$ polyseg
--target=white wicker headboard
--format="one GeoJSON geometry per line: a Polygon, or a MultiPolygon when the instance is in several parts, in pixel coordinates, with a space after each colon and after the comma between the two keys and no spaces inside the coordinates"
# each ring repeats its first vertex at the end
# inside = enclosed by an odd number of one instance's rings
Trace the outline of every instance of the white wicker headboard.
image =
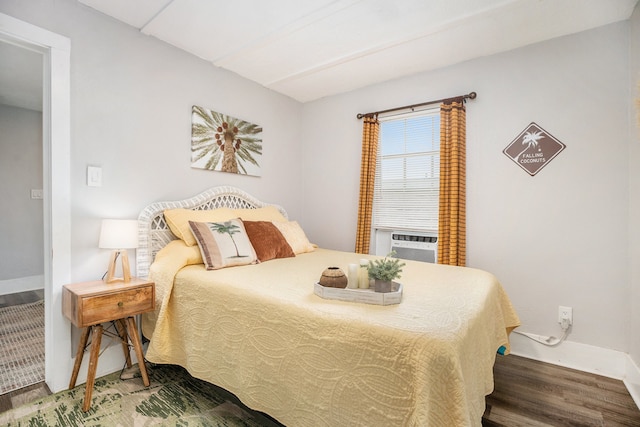
{"type": "Polygon", "coordinates": [[[258,208],[269,206],[274,206],[288,219],[287,213],[281,206],[273,204],[262,202],[240,189],[228,186],[221,186],[212,188],[186,200],[153,203],[144,208],[141,212],[138,219],[139,227],[139,240],[136,257],[136,273],[138,277],[144,278],[148,277],[150,266],[159,250],[176,238],[170,230],[164,218],[164,210],[169,209],[182,208],[196,210],[209,210],[224,207],[235,209],[258,208]]]}

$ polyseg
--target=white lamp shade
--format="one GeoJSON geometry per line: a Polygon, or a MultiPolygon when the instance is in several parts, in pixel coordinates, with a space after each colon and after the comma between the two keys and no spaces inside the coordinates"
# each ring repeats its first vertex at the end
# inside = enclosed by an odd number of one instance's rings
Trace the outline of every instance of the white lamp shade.
{"type": "Polygon", "coordinates": [[[132,249],[138,247],[138,221],[134,220],[102,219],[101,231],[99,241],[99,248],[110,249],[132,249]]]}

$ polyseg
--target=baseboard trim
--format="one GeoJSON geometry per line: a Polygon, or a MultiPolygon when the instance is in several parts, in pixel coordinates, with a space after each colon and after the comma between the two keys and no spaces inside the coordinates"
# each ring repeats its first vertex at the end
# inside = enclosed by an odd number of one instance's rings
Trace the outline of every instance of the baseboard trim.
{"type": "Polygon", "coordinates": [[[561,366],[621,380],[625,379],[627,366],[627,354],[622,352],[570,341],[565,341],[554,347],[545,346],[521,335],[511,333],[510,338],[512,354],[561,366]]]}
{"type": "Polygon", "coordinates": [[[12,279],[0,280],[0,295],[3,295],[21,292],[28,291],[43,289],[44,287],[44,275],[35,275],[31,276],[16,278],[12,279]]]}
{"type": "Polygon", "coordinates": [[[630,394],[638,407],[640,409],[640,369],[637,364],[635,364],[631,357],[627,355],[627,366],[625,379],[623,380],[630,394]]]}
{"type": "Polygon", "coordinates": [[[636,404],[640,409],[640,370],[628,354],[623,352],[585,344],[569,341],[565,341],[554,347],[544,346],[524,336],[516,334],[510,334],[511,354],[565,367],[617,379],[623,381],[636,404]]]}

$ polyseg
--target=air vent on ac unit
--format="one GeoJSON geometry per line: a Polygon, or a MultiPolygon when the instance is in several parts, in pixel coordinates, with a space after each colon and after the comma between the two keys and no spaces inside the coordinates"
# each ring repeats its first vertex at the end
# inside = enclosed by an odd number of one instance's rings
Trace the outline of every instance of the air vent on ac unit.
{"type": "Polygon", "coordinates": [[[406,231],[393,231],[391,234],[391,246],[390,250],[396,252],[396,257],[404,259],[421,261],[433,263],[437,263],[437,234],[433,233],[406,231]]]}

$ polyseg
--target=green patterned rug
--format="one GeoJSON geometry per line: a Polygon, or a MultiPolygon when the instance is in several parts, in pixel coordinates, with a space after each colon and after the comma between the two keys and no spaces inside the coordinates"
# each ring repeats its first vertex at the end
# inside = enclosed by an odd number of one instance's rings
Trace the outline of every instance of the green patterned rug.
{"type": "Polygon", "coordinates": [[[235,396],[223,389],[192,377],[182,368],[169,365],[156,365],[149,370],[151,387],[144,387],[140,377],[121,381],[119,372],[97,379],[92,396],[92,406],[85,414],[82,410],[85,387],[83,385],[42,398],[28,404],[0,414],[0,425],[37,427],[62,426],[66,427],[77,426],[158,426],[281,427],[281,425],[261,413],[252,411],[244,406],[235,396]]]}

